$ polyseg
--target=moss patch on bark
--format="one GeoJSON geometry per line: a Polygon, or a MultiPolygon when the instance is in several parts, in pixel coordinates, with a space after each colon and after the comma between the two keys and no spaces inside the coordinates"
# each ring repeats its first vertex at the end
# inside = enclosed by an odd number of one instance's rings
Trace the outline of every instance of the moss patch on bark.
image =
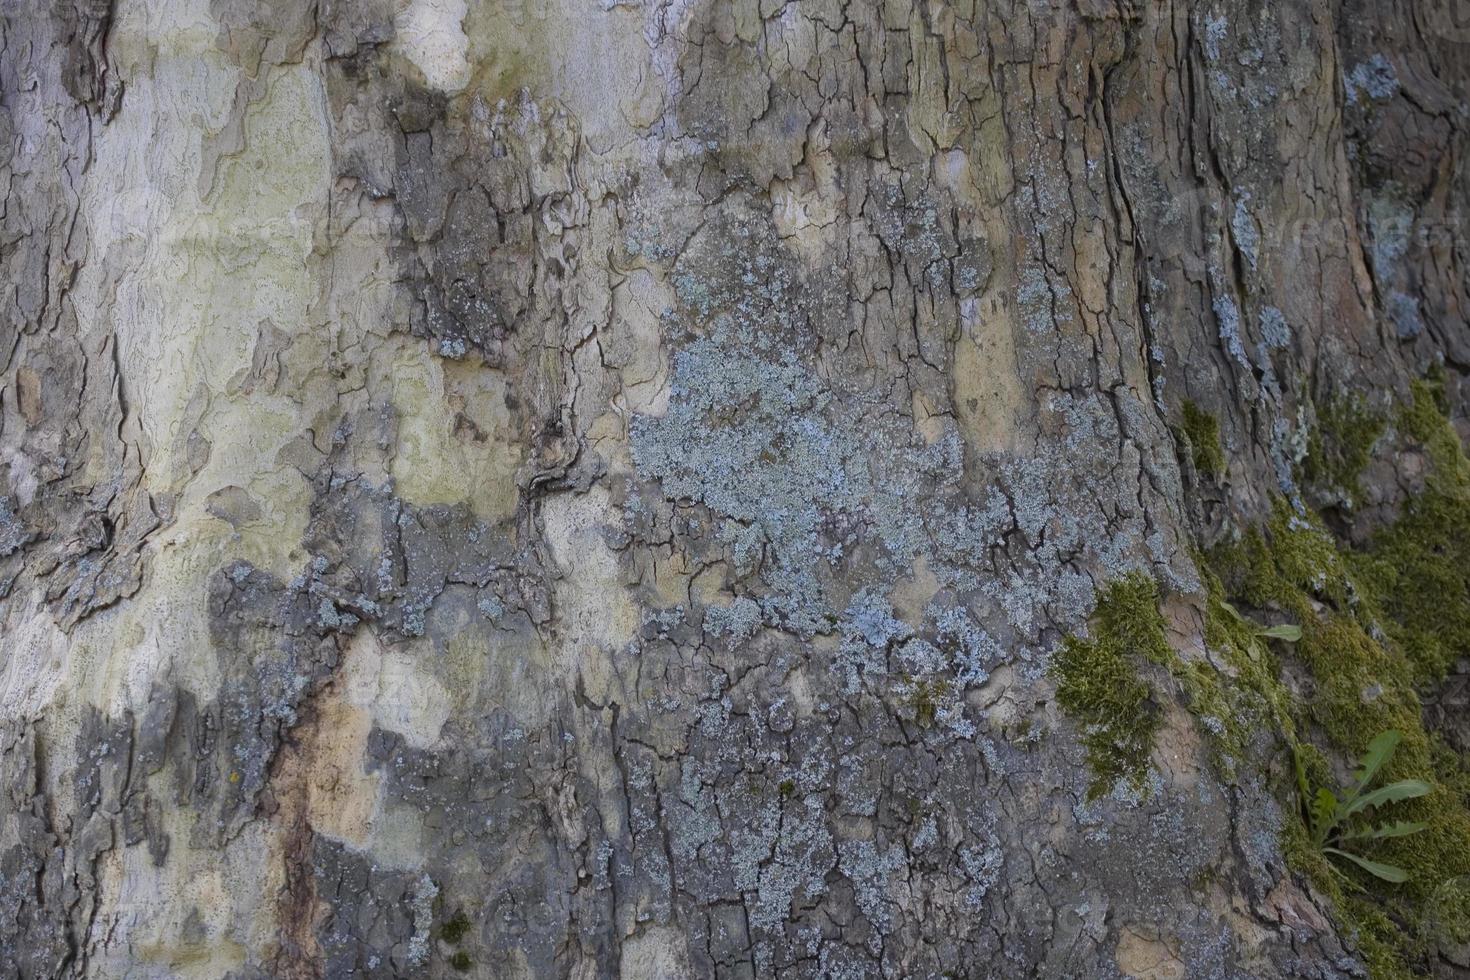
{"type": "Polygon", "coordinates": [[[1374,413],[1359,398],[1341,397],[1318,407],[1317,424],[1308,435],[1306,455],[1301,464],[1301,481],[1317,499],[1350,509],[1359,503],[1361,496],[1360,475],[1371,460],[1372,450],[1386,428],[1386,419],[1374,413]]]}
{"type": "Polygon", "coordinates": [[[1145,575],[1135,574],[1111,584],[1103,592],[1091,618],[1089,637],[1068,636],[1053,659],[1052,672],[1058,683],[1058,703],[1084,726],[1082,739],[1094,778],[1089,790],[1089,800],[1104,795],[1122,780],[1135,790],[1142,790],[1160,719],[1150,686],[1138,673],[1143,663],[1167,664],[1173,656],[1164,635],[1164,623],[1158,609],[1157,585],[1145,575]]]}
{"type": "MultiPolygon", "coordinates": [[[[1313,514],[1298,514],[1283,502],[1267,525],[1211,556],[1222,590],[1254,609],[1278,611],[1300,624],[1304,632],[1292,655],[1304,674],[1298,698],[1267,695],[1277,726],[1319,785],[1335,783],[1327,758],[1355,759],[1377,733],[1394,728],[1404,737],[1383,778],[1425,780],[1433,789],[1426,797],[1404,803],[1394,818],[1426,822],[1424,833],[1380,842],[1371,856],[1409,871],[1409,880],[1397,886],[1348,870],[1339,875],[1307,842],[1304,828],[1291,824],[1282,843],[1290,864],[1333,900],[1345,934],[1356,943],[1375,978],[1414,976],[1449,937],[1470,932],[1470,903],[1454,901],[1456,883],[1470,877],[1470,777],[1466,760],[1423,724],[1420,692],[1443,677],[1454,661],[1470,652],[1470,464],[1429,383],[1422,383],[1395,421],[1403,452],[1423,454],[1428,465],[1423,491],[1406,504],[1399,518],[1357,551],[1338,541],[1313,514]]],[[[1240,637],[1229,633],[1221,617],[1210,616],[1217,637],[1206,641],[1238,649],[1240,637]]]]}
{"type": "Polygon", "coordinates": [[[1183,403],[1183,432],[1188,440],[1194,467],[1200,473],[1214,477],[1220,476],[1226,470],[1226,459],[1221,442],[1218,419],[1191,401],[1183,403]]]}
{"type": "Polygon", "coordinates": [[[1428,469],[1423,492],[1408,502],[1398,520],[1374,537],[1366,549],[1350,556],[1351,566],[1369,601],[1369,611],[1411,663],[1418,680],[1426,682],[1441,680],[1457,658],[1470,654],[1470,466],[1454,430],[1438,406],[1438,390],[1428,381],[1416,385],[1413,403],[1402,411],[1397,424],[1403,439],[1426,458],[1428,469]]]}
{"type": "Polygon", "coordinates": [[[1223,775],[1232,780],[1239,765],[1247,759],[1251,740],[1262,730],[1277,732],[1295,750],[1298,744],[1292,696],[1280,679],[1280,666],[1269,642],[1261,633],[1261,626],[1245,619],[1225,598],[1225,588],[1218,577],[1207,569],[1203,575],[1207,591],[1204,625],[1205,644],[1218,669],[1199,662],[1193,689],[1186,681],[1191,709],[1215,737],[1223,775]]]}

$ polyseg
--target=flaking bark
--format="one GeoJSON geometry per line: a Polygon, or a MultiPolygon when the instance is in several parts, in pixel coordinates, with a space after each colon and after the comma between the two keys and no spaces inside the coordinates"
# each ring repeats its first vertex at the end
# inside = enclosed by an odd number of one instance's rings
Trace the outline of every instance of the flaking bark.
{"type": "MultiPolygon", "coordinates": [[[[1400,590],[1430,581],[1458,611],[1470,598],[1453,567],[1360,597],[1268,550],[1304,534],[1363,583],[1387,581],[1367,560],[1421,500],[1462,516],[1470,296],[1470,17],[1460,0],[1047,0],[735,0],[57,0],[0,0],[0,477],[0,976],[1338,977],[1470,971],[1452,899],[1470,879],[1452,855],[1469,820],[1465,648],[1444,628],[1432,670],[1418,673],[1400,590]],[[1293,745],[1325,779],[1355,756],[1337,724],[1390,706],[1417,725],[1403,755],[1437,765],[1437,879],[1350,905],[1294,850],[1293,745]],[[1108,749],[1078,673],[1103,648],[1141,715],[1125,774],[1094,763],[1108,749]],[[1350,623],[1385,666],[1342,715],[1310,630],[1350,623]],[[1306,651],[1247,661],[1248,635],[1220,625],[1226,597],[1262,620],[1309,619],[1306,651]],[[1159,608],[1122,627],[1105,603],[1123,584],[1159,608]],[[1389,948],[1358,926],[1370,912],[1413,941],[1389,948]],[[1264,568],[1295,590],[1263,598],[1264,568]]],[[[1391,554],[1439,554],[1417,538],[1391,554]]]]}

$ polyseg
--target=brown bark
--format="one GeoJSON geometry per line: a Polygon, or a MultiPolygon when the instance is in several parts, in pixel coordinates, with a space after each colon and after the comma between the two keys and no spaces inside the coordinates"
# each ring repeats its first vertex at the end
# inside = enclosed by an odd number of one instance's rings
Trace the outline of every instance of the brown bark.
{"type": "MultiPolygon", "coordinates": [[[[1233,546],[1303,528],[1346,563],[1368,555],[1452,466],[1402,417],[1430,388],[1463,433],[1470,357],[1466,146],[1470,27],[1462,0],[775,2],[771,0],[166,0],[6,0],[0,30],[0,285],[0,972],[7,976],[1358,976],[1397,968],[1451,976],[1470,968],[1443,900],[1460,882],[1453,835],[1468,827],[1463,650],[1446,626],[1447,673],[1405,681],[1413,625],[1309,585],[1270,603],[1219,564],[1233,546]],[[1348,623],[1387,665],[1362,687],[1365,730],[1401,695],[1416,726],[1404,755],[1434,752],[1440,878],[1345,900],[1290,850],[1299,825],[1290,745],[1341,775],[1360,747],[1339,736],[1314,642],[1348,623]],[[1099,662],[1110,586],[1151,582],[1165,626],[1166,657],[1126,646],[1148,749],[1143,769],[1104,782],[1054,660],[1069,639],[1099,662]],[[1206,696],[1258,695],[1210,625],[1227,597],[1264,622],[1309,619],[1306,650],[1275,649],[1266,682],[1289,706],[1270,719],[1213,716],[1206,696]],[[1388,951],[1354,928],[1368,909],[1411,940],[1388,951]],[[1346,416],[1381,426],[1355,456],[1346,416]]],[[[1454,575],[1437,578],[1451,623],[1470,602],[1454,575]]]]}

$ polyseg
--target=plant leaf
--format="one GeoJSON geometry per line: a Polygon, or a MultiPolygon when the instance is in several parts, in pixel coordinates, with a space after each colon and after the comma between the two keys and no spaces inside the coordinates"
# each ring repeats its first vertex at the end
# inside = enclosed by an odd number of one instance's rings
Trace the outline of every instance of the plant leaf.
{"type": "Polygon", "coordinates": [[[1394,753],[1402,736],[1397,730],[1387,730],[1374,737],[1360,763],[1360,768],[1358,772],[1356,789],[1349,798],[1355,797],[1370,784],[1375,775],[1394,753]]]}
{"type": "Polygon", "coordinates": [[[1428,784],[1419,780],[1400,780],[1358,797],[1347,804],[1342,815],[1347,816],[1368,808],[1376,807],[1392,802],[1397,802],[1426,795],[1432,790],[1428,784]]]}
{"type": "Polygon", "coordinates": [[[1230,603],[1221,599],[1220,606],[1224,609],[1234,618],[1238,621],[1244,623],[1250,622],[1230,603]]]}
{"type": "Polygon", "coordinates": [[[1326,863],[1330,871],[1344,884],[1356,892],[1367,893],[1367,889],[1357,880],[1340,869],[1337,864],[1329,860],[1326,863]]]}
{"type": "Polygon", "coordinates": [[[1417,833],[1426,829],[1428,824],[1422,822],[1399,821],[1394,823],[1350,832],[1342,835],[1342,840],[1376,840],[1403,837],[1417,833]]]}
{"type": "Polygon", "coordinates": [[[1284,624],[1263,629],[1257,630],[1256,635],[1273,639],[1277,639],[1289,642],[1298,642],[1302,636],[1302,631],[1300,626],[1288,624],[1284,624]]]}
{"type": "Polygon", "coordinates": [[[1393,883],[1401,883],[1407,880],[1408,873],[1402,869],[1394,866],[1374,861],[1352,853],[1335,848],[1328,847],[1323,849],[1324,853],[1339,856],[1348,859],[1366,871],[1383,880],[1393,883]]]}

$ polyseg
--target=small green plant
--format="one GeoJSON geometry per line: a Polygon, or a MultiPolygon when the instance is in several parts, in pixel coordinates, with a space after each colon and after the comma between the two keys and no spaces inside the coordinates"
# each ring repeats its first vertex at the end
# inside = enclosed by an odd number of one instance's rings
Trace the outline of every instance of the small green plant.
{"type": "Polygon", "coordinates": [[[1349,849],[1377,841],[1408,836],[1424,830],[1427,825],[1419,822],[1367,823],[1368,812],[1385,805],[1424,796],[1430,792],[1429,785],[1419,780],[1400,780],[1369,791],[1378,773],[1393,755],[1401,738],[1400,732],[1391,730],[1376,735],[1360,761],[1353,784],[1343,789],[1341,797],[1326,787],[1319,787],[1314,795],[1310,791],[1306,767],[1300,755],[1296,756],[1296,775],[1303,814],[1313,846],[1328,858],[1328,866],[1346,879],[1332,859],[1349,861],[1378,878],[1393,883],[1403,883],[1409,875],[1402,868],[1372,860],[1349,849]]]}

